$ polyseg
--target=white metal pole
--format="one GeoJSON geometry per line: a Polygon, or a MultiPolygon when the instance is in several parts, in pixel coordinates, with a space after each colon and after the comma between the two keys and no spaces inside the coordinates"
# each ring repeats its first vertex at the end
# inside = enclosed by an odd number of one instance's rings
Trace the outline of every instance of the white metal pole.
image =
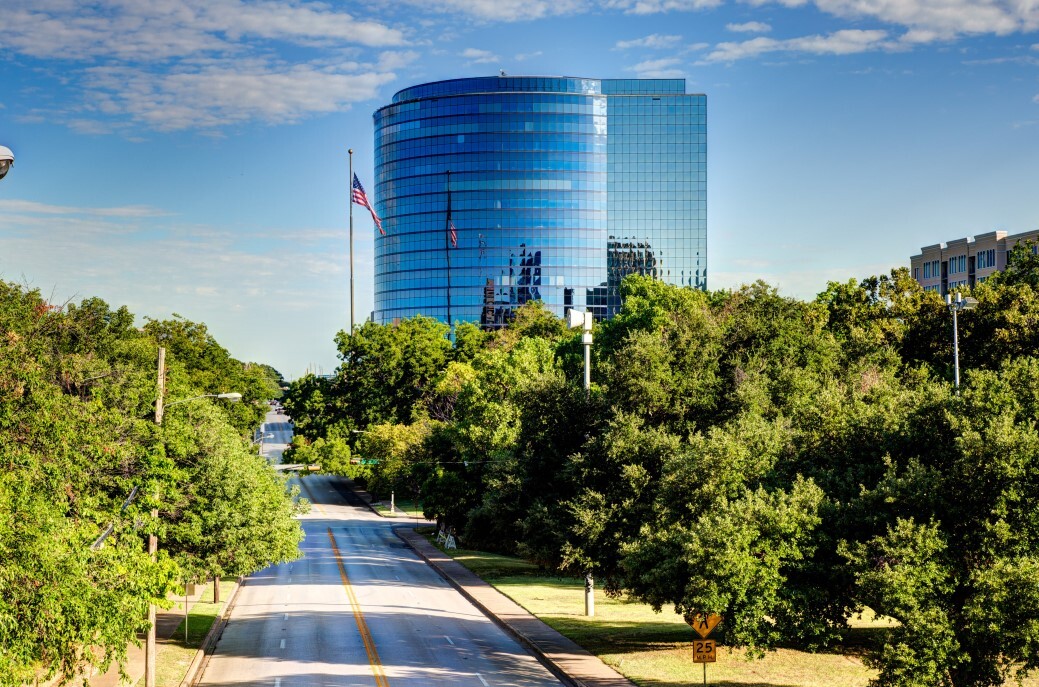
{"type": "Polygon", "coordinates": [[[349,166],[349,177],[348,181],[349,191],[349,271],[350,297],[350,334],[353,334],[354,324],[354,272],[353,249],[353,185],[352,158],[353,150],[348,148],[349,166]]]}
{"type": "Polygon", "coordinates": [[[958,353],[958,327],[957,312],[959,304],[959,295],[957,292],[957,300],[953,303],[952,308],[954,332],[954,363],[955,385],[956,394],[958,395],[960,383],[960,375],[958,353]]]}
{"type": "Polygon", "coordinates": [[[595,614],[594,601],[594,580],[590,571],[586,573],[585,582],[585,615],[592,618],[595,614]]]}
{"type": "MultiPolygon", "coordinates": [[[[150,603],[148,609],[148,626],[145,651],[145,687],[156,687],[156,607],[154,603],[150,603]]],[[[157,397],[155,407],[155,423],[161,426],[163,419],[165,380],[165,348],[160,346],[158,350],[157,381],[157,397]]],[[[157,537],[154,533],[148,536],[148,552],[153,562],[157,562],[157,537]]],[[[158,508],[152,508],[151,513],[153,520],[158,519],[158,508]]]]}
{"type": "MultiPolygon", "coordinates": [[[[593,314],[587,310],[584,314],[584,330],[582,336],[582,340],[584,347],[584,385],[587,401],[590,397],[590,372],[593,314]]],[[[585,615],[592,618],[595,614],[594,599],[594,579],[590,570],[585,573],[585,615]]]]}

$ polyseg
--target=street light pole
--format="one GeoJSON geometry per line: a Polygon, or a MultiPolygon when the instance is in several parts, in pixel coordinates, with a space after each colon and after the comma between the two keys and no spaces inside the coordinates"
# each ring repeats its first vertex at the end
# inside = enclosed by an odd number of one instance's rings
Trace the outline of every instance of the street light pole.
{"type": "Polygon", "coordinates": [[[958,310],[970,310],[977,306],[978,301],[971,297],[962,298],[960,292],[956,292],[956,299],[952,300],[951,294],[946,294],[946,303],[952,315],[953,320],[954,338],[954,373],[955,393],[959,395],[960,377],[959,358],[958,335],[958,310]]]}
{"type": "MultiPolygon", "coordinates": [[[[148,626],[145,653],[145,687],[155,687],[156,681],[156,608],[153,601],[148,608],[148,626]]],[[[165,347],[158,347],[157,394],[154,419],[157,425],[161,426],[163,418],[165,383],[165,347]]],[[[157,560],[157,536],[153,531],[148,538],[148,552],[154,564],[157,560]]],[[[151,515],[154,522],[158,517],[158,508],[152,508],[151,515]]]]}
{"type": "MultiPolygon", "coordinates": [[[[592,329],[594,321],[593,312],[570,309],[566,315],[569,328],[583,327],[582,342],[584,349],[584,385],[586,400],[590,399],[590,371],[592,336],[592,329]]],[[[590,569],[585,575],[585,615],[589,617],[594,616],[594,580],[590,569]]]]}

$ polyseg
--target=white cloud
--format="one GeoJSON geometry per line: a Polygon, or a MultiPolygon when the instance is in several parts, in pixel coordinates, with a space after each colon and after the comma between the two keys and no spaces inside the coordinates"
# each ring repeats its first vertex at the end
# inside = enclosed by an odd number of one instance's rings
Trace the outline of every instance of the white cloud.
{"type": "Polygon", "coordinates": [[[26,213],[46,215],[87,215],[97,217],[124,218],[155,217],[165,216],[169,213],[151,207],[138,205],[106,208],[92,208],[55,205],[23,200],[0,200],[0,212],[5,213],[26,213]]]}
{"type": "Polygon", "coordinates": [[[893,49],[898,46],[887,39],[887,32],[879,30],[841,30],[828,35],[815,35],[782,40],[764,37],[759,37],[743,42],[722,42],[703,58],[703,63],[728,62],[754,57],[762,54],[776,52],[798,52],[814,54],[846,55],[884,49],[893,49]]]}
{"type": "Polygon", "coordinates": [[[398,70],[410,65],[419,59],[421,56],[417,51],[385,51],[380,54],[375,69],[378,71],[389,71],[398,70]]]}
{"type": "Polygon", "coordinates": [[[87,3],[64,0],[7,0],[4,12],[4,32],[0,42],[17,52],[35,57],[80,60],[100,57],[127,60],[156,61],[214,52],[242,52],[244,38],[270,39],[302,44],[335,42],[377,47],[403,45],[406,39],[401,31],[377,22],[355,20],[350,14],[329,9],[324,3],[224,0],[165,0],[161,2],[135,2],[115,0],[87,3]]]}
{"type": "MultiPolygon", "coordinates": [[[[839,18],[855,20],[870,19],[907,30],[903,40],[908,45],[924,44],[965,35],[1026,33],[1039,30],[1039,3],[1034,0],[740,0],[752,6],[779,5],[788,8],[799,8],[811,5],[823,12],[839,18]]],[[[723,5],[723,0],[600,0],[600,4],[607,9],[617,9],[634,14],[647,14],[710,9],[723,5]]]]}
{"type": "Polygon", "coordinates": [[[592,6],[590,0],[406,0],[411,4],[428,11],[451,14],[460,14],[486,21],[504,21],[509,22],[539,19],[545,17],[580,13],[587,10],[592,6]]]}
{"type": "Polygon", "coordinates": [[[1034,96],[1032,100],[1036,103],[1039,104],[1039,94],[1038,94],[1034,96]]]}
{"type": "Polygon", "coordinates": [[[682,37],[678,35],[672,35],[652,34],[641,38],[625,41],[618,41],[615,45],[615,49],[622,50],[632,48],[652,48],[656,49],[669,48],[673,47],[681,41],[682,37]]]}
{"type": "Polygon", "coordinates": [[[674,58],[665,58],[654,60],[648,60],[627,68],[626,71],[635,72],[638,78],[681,78],[685,74],[684,70],[680,69],[681,60],[674,58]]]}
{"type": "Polygon", "coordinates": [[[486,63],[492,63],[499,62],[500,58],[492,52],[485,50],[472,48],[468,48],[461,53],[460,56],[475,64],[486,63]]]}
{"type": "MultiPolygon", "coordinates": [[[[1004,35],[1016,32],[1028,32],[1039,29],[1039,4],[1031,0],[812,0],[812,4],[822,11],[838,17],[850,19],[874,19],[893,25],[905,27],[911,31],[910,42],[927,42],[951,39],[961,35],[982,34],[1004,35]]],[[[779,4],[790,7],[805,5],[804,0],[775,0],[779,4]]],[[[753,5],[769,4],[769,0],[752,0],[753,5]]]]}
{"type": "Polygon", "coordinates": [[[86,70],[86,84],[92,93],[90,104],[97,109],[109,109],[126,113],[135,121],[159,131],[171,131],[191,128],[210,129],[257,119],[272,124],[298,121],[310,114],[337,111],[347,108],[351,103],[372,99],[380,86],[396,78],[389,72],[354,71],[359,65],[327,66],[316,64],[283,65],[244,61],[236,64],[219,63],[192,70],[174,70],[163,74],[122,67],[97,67],[86,70]]]}
{"type": "Polygon", "coordinates": [[[766,33],[771,31],[772,27],[766,23],[755,21],[750,21],[750,22],[735,24],[737,23],[732,23],[726,24],[726,29],[733,32],[746,33],[766,33]]]}
{"type": "Polygon", "coordinates": [[[602,0],[603,6],[610,9],[620,9],[629,14],[653,14],[674,11],[689,11],[714,8],[723,4],[724,0],[602,0]]]}
{"type": "Polygon", "coordinates": [[[417,60],[418,54],[410,50],[389,50],[377,55],[371,65],[344,61],[344,56],[358,57],[364,49],[405,45],[405,32],[380,22],[363,20],[326,3],[295,0],[97,0],[88,4],[71,0],[6,0],[0,48],[9,53],[67,61],[62,78],[84,95],[80,103],[70,99],[62,111],[27,113],[62,122],[77,132],[95,135],[120,131],[132,137],[131,124],[164,131],[197,127],[212,131],[227,125],[254,120],[272,123],[295,122],[309,115],[346,109],[352,103],[373,98],[381,85],[394,78],[393,71],[417,60]],[[299,58],[300,51],[320,49],[322,61],[299,58]]]}
{"type": "Polygon", "coordinates": [[[515,55],[513,59],[516,61],[523,61],[541,56],[543,53],[543,51],[535,51],[530,53],[523,53],[515,55]]]}

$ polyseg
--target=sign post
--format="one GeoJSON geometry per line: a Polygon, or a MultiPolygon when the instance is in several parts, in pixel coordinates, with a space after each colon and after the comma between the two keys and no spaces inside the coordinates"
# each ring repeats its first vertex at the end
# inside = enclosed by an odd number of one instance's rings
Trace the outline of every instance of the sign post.
{"type": "Polygon", "coordinates": [[[716,642],[707,638],[710,634],[722,621],[722,616],[711,613],[693,613],[686,615],[685,619],[699,636],[699,639],[693,639],[693,662],[703,664],[704,685],[706,685],[706,664],[716,662],[716,642]]]}

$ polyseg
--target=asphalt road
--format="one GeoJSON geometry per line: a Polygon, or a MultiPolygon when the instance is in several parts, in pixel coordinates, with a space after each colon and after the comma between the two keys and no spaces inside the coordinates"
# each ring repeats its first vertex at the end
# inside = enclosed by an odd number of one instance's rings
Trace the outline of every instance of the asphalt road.
{"type": "Polygon", "coordinates": [[[278,412],[270,411],[267,415],[266,420],[258,432],[259,452],[276,465],[282,463],[282,453],[291,441],[293,429],[288,417],[278,412]]]}
{"type": "Polygon", "coordinates": [[[303,521],[306,536],[301,560],[272,567],[250,577],[240,591],[229,622],[201,678],[200,685],[273,685],[277,687],[357,686],[362,687],[544,687],[562,684],[545,668],[440,577],[392,532],[394,522],[372,514],[335,478],[311,475],[302,480],[305,494],[315,505],[303,521]]]}

